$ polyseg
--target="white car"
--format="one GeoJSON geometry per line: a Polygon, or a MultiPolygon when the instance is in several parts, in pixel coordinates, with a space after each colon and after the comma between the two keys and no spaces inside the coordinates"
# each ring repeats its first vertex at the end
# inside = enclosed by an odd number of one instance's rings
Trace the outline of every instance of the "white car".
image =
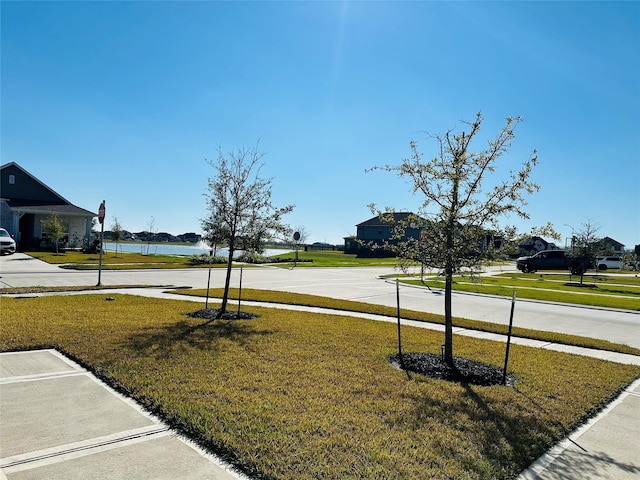
{"type": "Polygon", "coordinates": [[[3,255],[6,253],[11,254],[15,253],[16,249],[16,242],[11,236],[8,231],[3,228],[0,228],[0,254],[3,255]]]}
{"type": "Polygon", "coordinates": [[[617,269],[621,268],[622,264],[622,258],[617,256],[602,256],[596,258],[596,266],[598,270],[605,270],[609,268],[613,268],[617,269]]]}

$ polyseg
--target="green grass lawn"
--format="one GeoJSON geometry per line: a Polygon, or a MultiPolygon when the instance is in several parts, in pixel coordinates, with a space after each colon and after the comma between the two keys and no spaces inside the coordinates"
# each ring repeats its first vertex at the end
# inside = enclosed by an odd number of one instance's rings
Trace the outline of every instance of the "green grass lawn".
{"type": "MultiPolygon", "coordinates": [[[[604,274],[585,276],[581,287],[579,276],[537,273],[533,274],[511,273],[505,273],[493,276],[478,276],[473,279],[467,276],[455,276],[453,286],[454,290],[511,297],[515,288],[518,298],[523,298],[612,308],[616,308],[640,311],[640,278],[630,275],[608,275],[604,274]]],[[[444,288],[444,277],[428,277],[425,281],[402,279],[403,283],[419,285],[426,285],[433,288],[444,288]]]]}
{"type": "MultiPolygon", "coordinates": [[[[104,252],[102,269],[107,270],[153,269],[198,268],[207,268],[209,265],[193,265],[189,263],[189,256],[167,255],[157,255],[153,254],[145,255],[137,253],[126,253],[104,252]]],[[[58,254],[52,252],[24,252],[28,255],[51,264],[61,265],[62,268],[77,270],[97,270],[99,266],[99,254],[88,254],[72,251],[58,254]]],[[[213,264],[213,268],[223,268],[227,265],[213,264]]]]}
{"type": "MultiPolygon", "coordinates": [[[[205,325],[182,314],[199,307],[184,302],[115,295],[115,301],[107,302],[103,296],[89,295],[68,297],[2,298],[2,321],[0,325],[0,351],[54,346],[69,354],[150,409],[252,475],[286,480],[351,478],[368,479],[442,478],[509,479],[531,464],[542,453],[596,411],[640,374],[640,367],[512,345],[509,369],[519,378],[516,387],[478,387],[407,375],[389,365],[385,358],[396,350],[396,327],[392,324],[339,316],[256,308],[246,309],[261,316],[249,321],[218,321],[205,325]]],[[[455,354],[501,367],[505,346],[492,341],[455,337],[455,354]]],[[[440,352],[441,334],[405,326],[402,333],[405,351],[440,352]]]]}
{"type": "MultiPolygon", "coordinates": [[[[244,288],[242,292],[242,300],[318,307],[397,317],[396,307],[311,295],[288,292],[252,289],[244,288]]],[[[549,332],[518,327],[513,327],[512,332],[514,336],[550,342],[611,351],[636,355],[640,355],[640,350],[631,346],[613,343],[608,341],[553,332],[549,332]]],[[[461,318],[454,318],[454,326],[506,335],[508,331],[508,325],[461,318]]],[[[401,309],[401,317],[405,319],[444,324],[444,316],[432,313],[401,309]]],[[[186,289],[171,291],[184,295],[205,297],[206,289],[186,289]]],[[[221,298],[224,292],[223,288],[213,288],[208,291],[211,298],[221,298]]],[[[237,300],[239,292],[237,288],[231,288],[229,292],[229,299],[237,300]]]]}
{"type": "MultiPolygon", "coordinates": [[[[106,252],[103,256],[103,269],[134,269],[155,268],[207,268],[209,265],[190,265],[189,256],[167,255],[144,255],[137,253],[122,253],[106,252]]],[[[340,251],[313,251],[307,252],[299,251],[299,260],[305,260],[298,263],[296,267],[326,267],[395,266],[398,262],[393,258],[359,258],[351,254],[345,254],[340,251]]],[[[81,270],[88,269],[97,269],[99,262],[99,254],[86,254],[72,251],[58,254],[54,252],[24,252],[28,255],[51,264],[64,264],[66,268],[81,270]]],[[[293,251],[274,256],[275,258],[294,259],[293,251]]],[[[294,263],[275,264],[289,269],[294,263]]],[[[214,264],[213,268],[225,268],[226,264],[214,264]]]]}
{"type": "MultiPolygon", "coordinates": [[[[299,262],[296,267],[348,267],[371,266],[388,266],[392,267],[397,265],[397,259],[393,258],[359,258],[354,254],[346,254],[342,251],[318,250],[310,251],[298,251],[298,258],[301,260],[311,260],[311,262],[299,262]]],[[[295,254],[293,251],[274,256],[277,258],[294,258],[295,254]]],[[[292,263],[285,266],[290,267],[292,263]]]]}

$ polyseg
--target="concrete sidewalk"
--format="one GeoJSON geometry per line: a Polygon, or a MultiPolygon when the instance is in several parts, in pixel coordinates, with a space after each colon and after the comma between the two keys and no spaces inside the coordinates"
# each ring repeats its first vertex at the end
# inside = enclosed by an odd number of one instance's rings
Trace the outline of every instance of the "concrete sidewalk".
{"type": "Polygon", "coordinates": [[[640,379],[638,379],[599,414],[559,443],[539,459],[528,469],[519,476],[517,480],[580,480],[595,479],[630,480],[640,478],[640,379]]]}
{"type": "Polygon", "coordinates": [[[0,353],[0,479],[23,480],[151,479],[156,480],[195,479],[238,480],[247,478],[232,471],[229,466],[205,452],[192,443],[178,435],[131,400],[121,396],[78,365],[54,350],[0,353]]]}

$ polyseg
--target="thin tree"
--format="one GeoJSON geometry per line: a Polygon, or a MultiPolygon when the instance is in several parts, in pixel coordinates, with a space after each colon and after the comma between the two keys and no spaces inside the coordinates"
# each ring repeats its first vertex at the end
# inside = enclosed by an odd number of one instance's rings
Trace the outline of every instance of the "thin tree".
{"type": "Polygon", "coordinates": [[[155,242],[157,233],[157,229],[155,225],[155,219],[152,215],[147,225],[148,227],[146,238],[146,251],[143,255],[149,255],[150,249],[151,242],[155,242]]]}
{"type": "Polygon", "coordinates": [[[122,226],[117,217],[113,217],[113,222],[111,226],[111,238],[115,243],[115,257],[117,257],[118,247],[118,242],[122,239],[124,234],[124,230],[122,226]]]}
{"type": "MultiPolygon", "coordinates": [[[[483,119],[479,112],[473,122],[463,122],[469,130],[455,133],[451,130],[444,134],[428,135],[437,145],[436,157],[425,160],[415,140],[410,142],[411,156],[400,164],[373,168],[395,173],[400,177],[407,178],[413,183],[413,192],[424,196],[420,214],[425,220],[419,240],[407,245],[420,246],[420,254],[429,266],[442,269],[445,277],[445,329],[444,360],[453,367],[452,285],[454,272],[478,263],[480,254],[478,246],[487,229],[499,229],[498,220],[509,213],[528,219],[528,215],[523,209],[526,204],[523,194],[536,192],[540,187],[530,180],[532,169],[538,161],[535,150],[521,165],[518,170],[511,170],[504,181],[494,181],[485,191],[482,187],[483,180],[493,177],[497,160],[509,151],[514,137],[514,129],[521,121],[521,117],[508,117],[504,126],[482,151],[471,150],[471,144],[478,134],[483,119]]],[[[405,252],[405,257],[413,257],[413,252],[405,252]]]]}
{"type": "Polygon", "coordinates": [[[279,235],[283,237],[290,233],[290,228],[282,223],[283,216],[293,210],[293,204],[278,209],[272,203],[272,179],[260,178],[261,161],[264,155],[258,152],[257,145],[253,148],[236,148],[226,154],[219,148],[217,161],[207,161],[217,172],[215,177],[208,179],[208,192],[206,193],[209,215],[202,223],[205,238],[226,241],[228,250],[227,268],[222,302],[218,317],[226,313],[233,258],[236,250],[260,250],[264,242],[279,235]]]}
{"type": "Polygon", "coordinates": [[[54,212],[43,222],[42,226],[43,232],[46,236],[54,241],[55,247],[56,255],[59,255],[59,243],[60,239],[64,236],[65,232],[64,226],[60,220],[60,218],[57,212],[54,212]]]}
{"type": "Polygon", "coordinates": [[[561,235],[555,230],[555,228],[551,222],[547,222],[545,225],[532,227],[528,233],[520,233],[515,226],[507,226],[499,232],[502,238],[502,253],[509,256],[516,256],[523,253],[520,246],[528,239],[534,236],[538,236],[544,238],[550,238],[558,242],[562,239],[561,235]]]}
{"type": "MultiPolygon", "coordinates": [[[[603,248],[603,243],[597,233],[600,229],[600,225],[591,219],[586,219],[584,223],[582,223],[582,228],[575,233],[575,247],[577,248],[580,255],[587,259],[589,265],[594,267],[597,271],[596,256],[604,251],[603,248]]],[[[580,284],[583,285],[584,275],[584,268],[581,268],[580,275],[580,284]]]]}

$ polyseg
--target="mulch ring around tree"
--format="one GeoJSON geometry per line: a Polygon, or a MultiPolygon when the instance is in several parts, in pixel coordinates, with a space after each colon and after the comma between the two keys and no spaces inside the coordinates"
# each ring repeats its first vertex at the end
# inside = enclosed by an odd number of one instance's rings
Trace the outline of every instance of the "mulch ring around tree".
{"type": "MultiPolygon", "coordinates": [[[[503,370],[480,362],[454,356],[454,366],[452,367],[445,362],[441,355],[426,353],[410,352],[412,353],[403,353],[402,357],[405,371],[416,373],[432,378],[462,383],[484,386],[503,385],[503,370]]],[[[397,368],[402,368],[398,354],[393,354],[388,357],[390,363],[397,368]]],[[[507,373],[505,385],[510,386],[515,385],[516,376],[507,373]]]]}
{"type": "Polygon", "coordinates": [[[245,312],[231,311],[227,310],[220,315],[220,310],[218,309],[207,308],[192,312],[186,315],[192,318],[198,318],[207,320],[211,321],[216,320],[246,320],[255,318],[259,317],[257,315],[245,312]]]}

